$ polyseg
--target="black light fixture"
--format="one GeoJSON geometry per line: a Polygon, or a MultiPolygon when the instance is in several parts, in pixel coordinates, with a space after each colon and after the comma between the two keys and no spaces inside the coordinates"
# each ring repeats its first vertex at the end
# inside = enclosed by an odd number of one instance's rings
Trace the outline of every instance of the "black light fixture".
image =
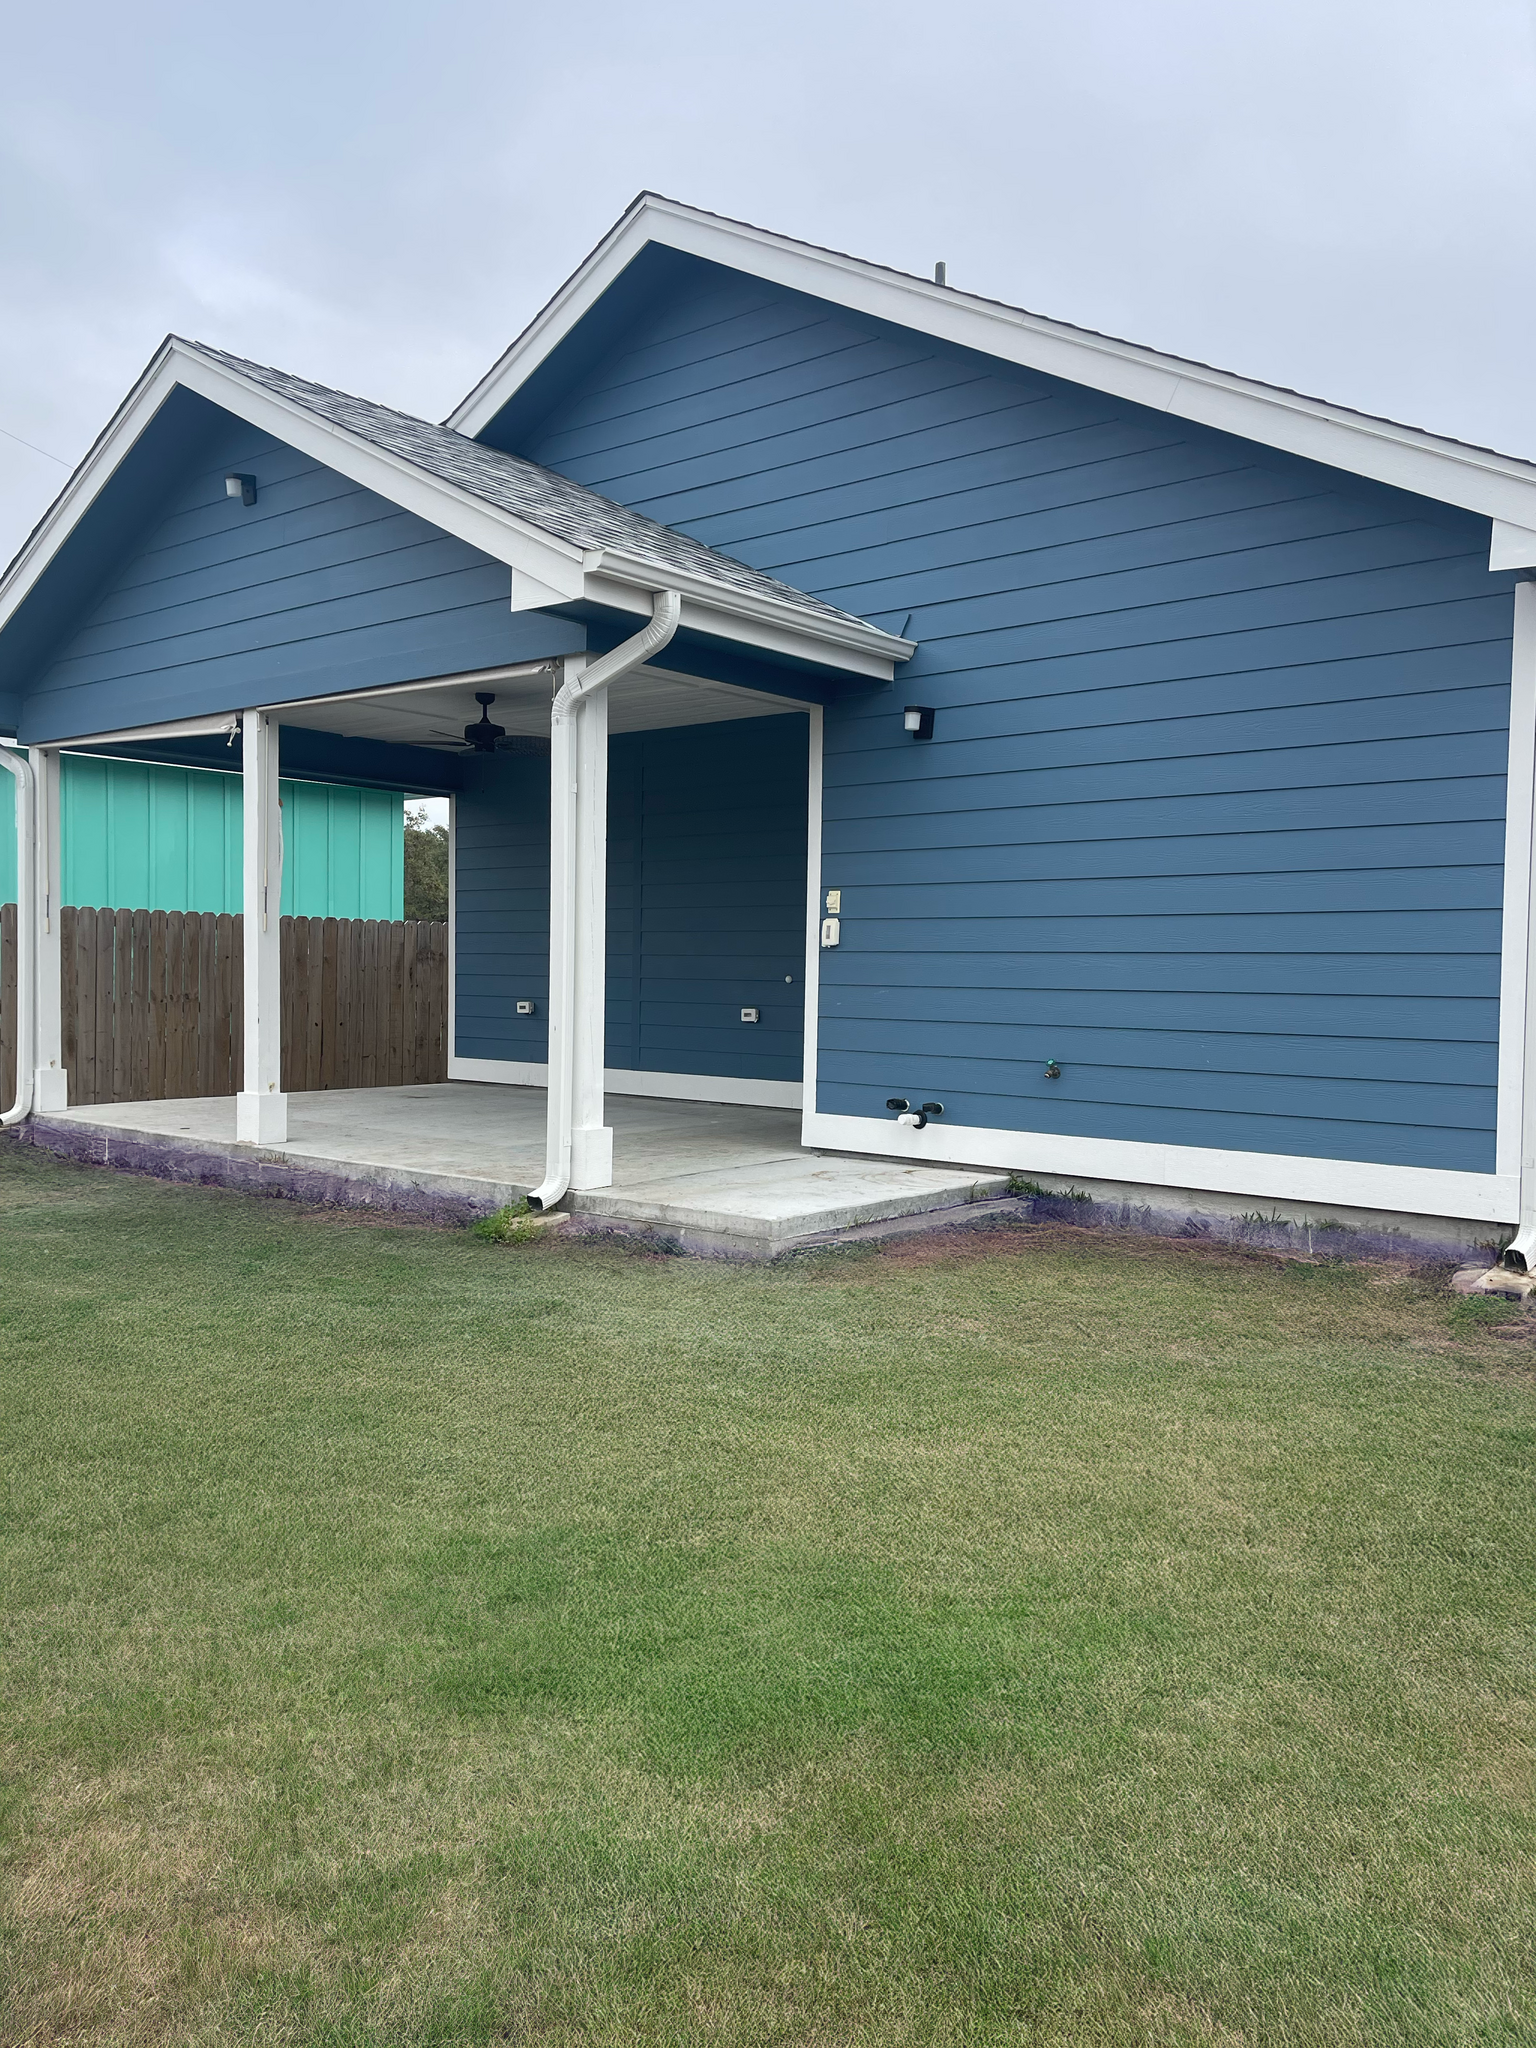
{"type": "Polygon", "coordinates": [[[476,692],[475,699],[482,707],[480,719],[464,727],[464,740],[473,750],[485,753],[494,753],[499,740],[505,737],[505,729],[489,720],[489,706],[495,702],[494,693],[476,692]]]}
{"type": "Polygon", "coordinates": [[[230,499],[238,499],[245,507],[254,506],[257,501],[257,480],[253,475],[232,473],[224,478],[226,495],[230,499]]]}
{"type": "Polygon", "coordinates": [[[933,737],[935,713],[932,707],[908,705],[904,710],[904,729],[913,739],[928,740],[933,737]]]}

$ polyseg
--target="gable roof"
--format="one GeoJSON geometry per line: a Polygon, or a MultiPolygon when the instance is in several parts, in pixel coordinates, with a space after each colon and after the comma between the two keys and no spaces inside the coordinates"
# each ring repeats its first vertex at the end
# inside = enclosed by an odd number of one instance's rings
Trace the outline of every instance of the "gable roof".
{"type": "Polygon", "coordinates": [[[449,416],[446,425],[471,436],[480,434],[650,243],[670,248],[943,340],[1493,518],[1491,569],[1536,565],[1536,462],[1465,443],[1144,347],[643,192],[599,245],[449,416]]]}
{"type": "Polygon", "coordinates": [[[0,632],[19,610],[177,388],[191,391],[509,566],[514,611],[583,602],[648,617],[656,589],[676,589],[682,596],[681,626],[758,650],[886,681],[915,648],[910,643],[534,463],[475,442],[455,431],[171,335],[0,580],[0,632]]]}

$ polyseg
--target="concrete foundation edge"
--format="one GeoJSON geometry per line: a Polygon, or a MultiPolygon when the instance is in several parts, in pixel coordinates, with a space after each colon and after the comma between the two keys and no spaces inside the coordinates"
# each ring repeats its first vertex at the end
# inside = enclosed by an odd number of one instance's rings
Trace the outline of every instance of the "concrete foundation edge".
{"type": "MultiPolygon", "coordinates": [[[[1236,1203],[1186,1190],[1141,1188],[1052,1191],[1036,1184],[1031,1191],[880,1219],[790,1239],[703,1230],[579,1211],[562,1237],[627,1239],[684,1255],[759,1261],[918,1233],[1020,1221],[1055,1221],[1104,1230],[1222,1244],[1321,1259],[1492,1263],[1504,1236],[1483,1223],[1363,1212],[1325,1218],[1236,1210],[1236,1203]]],[[[35,1116],[13,1130],[13,1138],[75,1161],[166,1180],[312,1204],[389,1212],[406,1221],[466,1225],[524,1194],[522,1187],[488,1185],[474,1192],[407,1178],[386,1168],[344,1172],[313,1162],[204,1146],[35,1116]]]]}

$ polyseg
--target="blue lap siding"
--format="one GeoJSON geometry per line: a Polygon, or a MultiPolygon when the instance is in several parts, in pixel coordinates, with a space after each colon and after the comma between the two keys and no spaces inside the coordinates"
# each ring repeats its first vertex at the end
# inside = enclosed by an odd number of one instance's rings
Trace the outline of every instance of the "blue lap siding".
{"type": "Polygon", "coordinates": [[[208,406],[209,420],[168,501],[161,501],[89,602],[74,615],[71,633],[27,686],[22,732],[39,741],[478,669],[582,646],[582,630],[568,622],[510,611],[510,573],[506,566],[233,417],[208,406]],[[256,475],[258,502],[249,508],[224,492],[229,471],[256,475]]]}
{"type": "MultiPolygon", "coordinates": [[[[794,714],[614,736],[610,748],[606,1064],[619,1069],[798,1082],[802,1073],[806,858],[807,720],[794,714]],[[759,1009],[760,1023],[742,1025],[743,1006],[759,1009]]],[[[456,1053],[461,1057],[540,1062],[546,1058],[548,833],[547,760],[506,755],[468,765],[456,813],[456,1053]],[[537,1002],[536,1017],[516,1017],[519,997],[537,1002]]]]}
{"type": "Polygon", "coordinates": [[[824,882],[843,889],[842,946],[822,959],[819,1109],[882,1117],[887,1094],[944,1100],[946,1123],[1490,1172],[1493,1168],[1512,578],[1487,571],[1488,521],[690,260],[669,259],[667,286],[562,393],[545,377],[542,418],[488,429],[539,461],[921,644],[892,691],[853,692],[825,714],[824,882]],[[903,702],[936,707],[934,740],[914,744],[899,729],[903,702]]]}

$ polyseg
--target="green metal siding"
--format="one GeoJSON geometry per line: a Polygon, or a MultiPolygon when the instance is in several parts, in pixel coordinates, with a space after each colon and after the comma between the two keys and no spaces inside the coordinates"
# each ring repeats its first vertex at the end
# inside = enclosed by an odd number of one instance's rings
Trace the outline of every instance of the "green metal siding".
{"type": "MultiPolygon", "coordinates": [[[[238,775],[65,755],[62,767],[63,902],[84,905],[207,912],[240,911],[242,783],[238,775]]],[[[285,914],[397,920],[403,916],[403,795],[388,791],[285,781],[281,783],[285,852],[281,909],[285,914]]],[[[15,895],[14,783],[7,775],[0,800],[0,901],[15,895]]]]}

